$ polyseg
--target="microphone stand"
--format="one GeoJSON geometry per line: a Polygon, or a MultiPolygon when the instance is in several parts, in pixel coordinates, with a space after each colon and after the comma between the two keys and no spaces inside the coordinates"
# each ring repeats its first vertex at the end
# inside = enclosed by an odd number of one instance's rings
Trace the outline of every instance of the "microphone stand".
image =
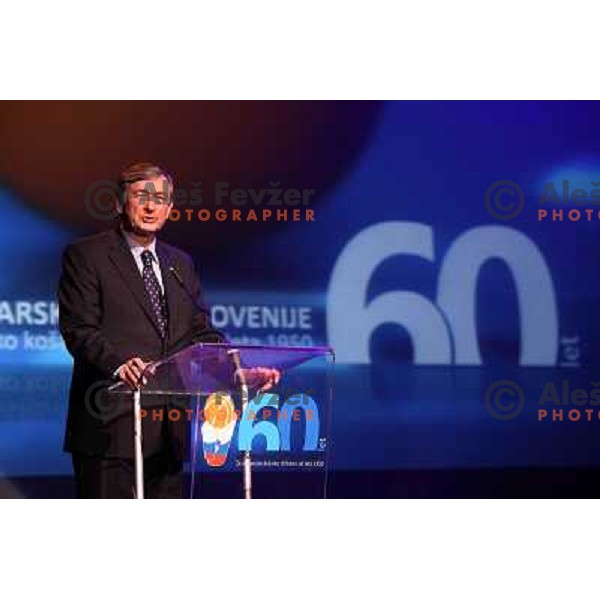
{"type": "Polygon", "coordinates": [[[141,404],[141,388],[137,386],[133,393],[134,415],[134,440],[135,462],[135,483],[136,499],[144,499],[144,471],[142,445],[142,427],[141,404]]]}
{"type": "MultiPolygon", "coordinates": [[[[241,418],[244,418],[249,399],[249,389],[241,365],[239,349],[230,349],[227,352],[231,359],[239,379],[242,404],[241,418]]],[[[250,449],[243,451],[242,467],[244,499],[252,499],[252,483],[251,454],[250,449]]]]}

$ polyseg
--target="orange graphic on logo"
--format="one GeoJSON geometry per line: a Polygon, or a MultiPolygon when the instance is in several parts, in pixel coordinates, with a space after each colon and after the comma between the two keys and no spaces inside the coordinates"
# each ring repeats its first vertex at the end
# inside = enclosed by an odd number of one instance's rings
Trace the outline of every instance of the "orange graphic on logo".
{"type": "Polygon", "coordinates": [[[229,395],[221,393],[212,393],[207,399],[204,410],[204,422],[201,429],[202,434],[204,458],[209,466],[220,467],[226,462],[229,449],[237,420],[237,416],[233,401],[229,395]]]}

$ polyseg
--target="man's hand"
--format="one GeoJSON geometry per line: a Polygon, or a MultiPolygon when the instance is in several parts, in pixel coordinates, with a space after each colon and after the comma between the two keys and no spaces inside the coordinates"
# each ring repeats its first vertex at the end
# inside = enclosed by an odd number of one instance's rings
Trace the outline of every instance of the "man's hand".
{"type": "Polygon", "coordinates": [[[260,367],[256,367],[252,368],[244,368],[236,372],[236,376],[242,376],[249,387],[254,388],[258,388],[258,391],[263,392],[270,389],[280,381],[281,376],[281,372],[276,369],[260,367]]]}
{"type": "Polygon", "coordinates": [[[147,366],[151,364],[150,362],[145,362],[139,357],[134,357],[130,359],[119,368],[118,375],[119,380],[124,382],[132,389],[137,389],[146,384],[147,380],[142,375],[147,366]]]}

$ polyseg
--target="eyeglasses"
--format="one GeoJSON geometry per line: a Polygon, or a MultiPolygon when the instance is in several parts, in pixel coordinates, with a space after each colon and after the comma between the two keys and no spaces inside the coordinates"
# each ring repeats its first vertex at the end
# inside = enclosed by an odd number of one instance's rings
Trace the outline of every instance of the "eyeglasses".
{"type": "Polygon", "coordinates": [[[147,190],[139,190],[131,193],[131,198],[135,200],[138,204],[142,205],[147,202],[152,201],[159,204],[169,204],[171,200],[169,196],[162,192],[155,192],[153,193],[147,190]]]}

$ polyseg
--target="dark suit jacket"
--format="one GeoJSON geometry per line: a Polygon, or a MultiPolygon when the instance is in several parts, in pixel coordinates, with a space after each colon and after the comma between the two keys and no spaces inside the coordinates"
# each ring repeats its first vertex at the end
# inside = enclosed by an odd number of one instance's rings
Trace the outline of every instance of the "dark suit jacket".
{"type": "MultiPolygon", "coordinates": [[[[62,271],[58,290],[59,312],[59,326],[67,348],[74,359],[64,450],[95,456],[133,457],[133,425],[131,397],[121,396],[117,402],[112,394],[107,393],[114,371],[131,357],[138,356],[146,360],[159,360],[195,342],[225,342],[223,334],[213,328],[208,313],[203,304],[200,283],[190,255],[157,239],[156,250],[160,264],[169,314],[168,335],[163,342],[135,260],[121,231],[116,228],[80,240],[67,246],[63,255],[62,271]],[[170,265],[175,267],[184,283],[185,290],[169,270],[170,265]]],[[[145,418],[143,422],[143,455],[150,455],[170,444],[178,455],[182,454],[187,424],[183,419],[177,422],[167,420],[166,415],[162,420],[145,418]]],[[[168,406],[170,399],[155,398],[142,400],[143,407],[168,406]]]]}

